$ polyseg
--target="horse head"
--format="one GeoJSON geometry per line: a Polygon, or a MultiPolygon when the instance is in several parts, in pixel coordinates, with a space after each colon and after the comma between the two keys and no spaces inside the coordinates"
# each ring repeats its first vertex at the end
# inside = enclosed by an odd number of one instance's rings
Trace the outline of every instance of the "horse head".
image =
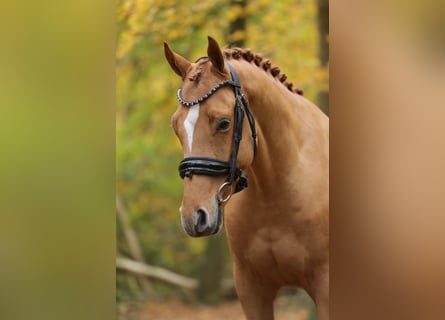
{"type": "Polygon", "coordinates": [[[243,106],[247,101],[241,90],[241,86],[235,70],[224,59],[223,53],[218,44],[213,38],[209,37],[208,42],[207,56],[199,59],[193,63],[171,50],[167,43],[164,43],[165,56],[173,71],[183,79],[182,88],[178,90],[179,107],[171,118],[172,126],[183,148],[184,158],[179,167],[180,174],[184,181],[183,199],[180,209],[181,220],[183,227],[187,234],[194,237],[211,235],[217,233],[221,229],[223,222],[223,207],[232,194],[247,186],[247,178],[242,171],[253,161],[253,149],[256,148],[249,139],[240,139],[250,128],[255,144],[254,123],[253,117],[248,106],[243,106]],[[243,117],[246,112],[248,117],[243,117]]]}

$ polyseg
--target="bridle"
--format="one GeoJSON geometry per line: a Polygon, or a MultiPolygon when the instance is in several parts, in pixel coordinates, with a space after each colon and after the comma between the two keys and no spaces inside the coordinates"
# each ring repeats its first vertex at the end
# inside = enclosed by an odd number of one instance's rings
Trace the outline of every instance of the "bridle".
{"type": "Polygon", "coordinates": [[[256,140],[255,120],[246,98],[241,90],[241,86],[238,75],[229,62],[225,61],[230,71],[232,80],[225,80],[214,86],[205,94],[199,98],[192,101],[185,100],[182,96],[182,89],[178,89],[177,93],[177,97],[180,103],[189,108],[206,100],[210,97],[219,89],[226,86],[232,86],[235,96],[234,118],[233,145],[229,161],[225,161],[217,159],[205,157],[190,157],[184,158],[180,163],[179,168],[179,173],[182,179],[186,177],[191,178],[193,174],[216,176],[227,175],[225,182],[218,188],[217,199],[220,204],[227,202],[233,193],[239,192],[248,186],[248,177],[243,171],[236,166],[237,157],[242,134],[244,116],[246,113],[251,132],[253,143],[254,160],[255,159],[257,147],[256,140]],[[237,181],[234,192],[233,189],[233,183],[237,181]],[[227,187],[228,191],[224,192],[227,187]]]}

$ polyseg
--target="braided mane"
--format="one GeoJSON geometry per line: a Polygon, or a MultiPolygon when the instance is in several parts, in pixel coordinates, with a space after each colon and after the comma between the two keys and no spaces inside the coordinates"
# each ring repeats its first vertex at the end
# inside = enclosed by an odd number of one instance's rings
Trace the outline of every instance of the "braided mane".
{"type": "Polygon", "coordinates": [[[281,73],[279,66],[272,66],[270,59],[264,59],[261,54],[255,53],[249,49],[237,48],[231,48],[227,49],[224,49],[223,53],[226,59],[235,59],[237,60],[241,58],[250,63],[254,62],[253,63],[257,66],[261,68],[265,71],[270,73],[273,77],[278,79],[288,90],[299,95],[303,95],[303,90],[299,88],[293,89],[293,83],[286,81],[287,77],[284,73],[281,73]]]}

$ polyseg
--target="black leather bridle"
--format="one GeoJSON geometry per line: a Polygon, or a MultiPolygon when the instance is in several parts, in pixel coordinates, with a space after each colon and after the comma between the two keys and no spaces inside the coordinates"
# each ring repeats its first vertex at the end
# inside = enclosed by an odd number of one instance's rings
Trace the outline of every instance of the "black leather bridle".
{"type": "Polygon", "coordinates": [[[205,157],[192,157],[184,158],[180,163],[179,168],[179,173],[182,179],[186,177],[191,178],[193,174],[216,176],[227,175],[225,182],[219,187],[217,197],[219,203],[223,203],[228,201],[233,193],[237,193],[248,186],[248,178],[246,174],[236,166],[237,157],[242,134],[244,114],[246,114],[250,126],[253,143],[254,159],[257,151],[256,137],[255,120],[246,98],[241,90],[241,86],[238,75],[229,62],[225,61],[230,71],[232,80],[224,80],[212,88],[205,94],[199,98],[192,101],[185,100],[182,96],[182,89],[178,89],[177,93],[177,97],[180,103],[187,107],[191,107],[204,101],[219,89],[225,86],[232,86],[235,96],[234,119],[233,142],[233,147],[229,161],[225,161],[217,159],[205,157]],[[233,183],[237,181],[234,192],[233,191],[233,183]],[[228,188],[228,192],[224,192],[224,188],[228,188]]]}

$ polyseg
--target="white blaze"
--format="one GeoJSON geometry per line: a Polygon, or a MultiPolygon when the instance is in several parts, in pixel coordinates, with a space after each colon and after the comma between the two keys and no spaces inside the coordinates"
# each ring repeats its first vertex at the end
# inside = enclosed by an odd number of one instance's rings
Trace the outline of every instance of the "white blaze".
{"type": "Polygon", "coordinates": [[[196,104],[190,107],[186,118],[184,121],[184,126],[186,131],[189,149],[189,153],[190,152],[192,151],[193,135],[195,126],[199,116],[199,112],[200,106],[199,104],[196,104]]]}

